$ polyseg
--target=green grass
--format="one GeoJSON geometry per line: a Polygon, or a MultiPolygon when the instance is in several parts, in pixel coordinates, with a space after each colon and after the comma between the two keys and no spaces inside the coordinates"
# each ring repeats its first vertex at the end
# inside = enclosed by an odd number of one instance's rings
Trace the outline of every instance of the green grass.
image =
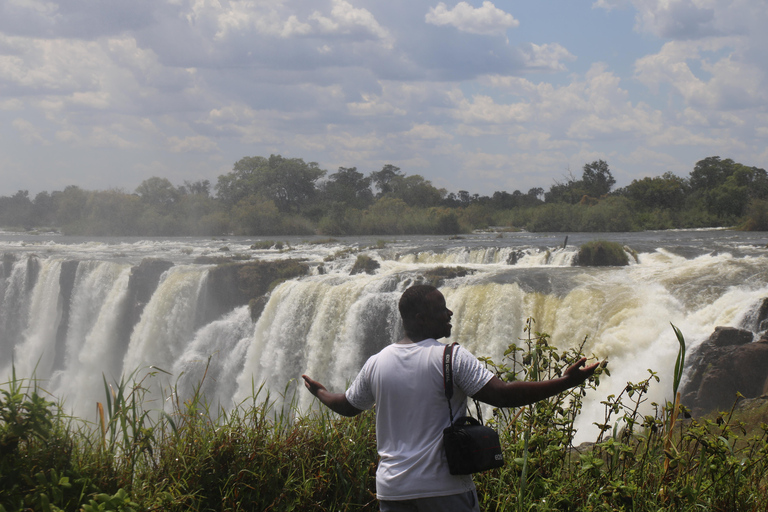
{"type": "MultiPolygon", "coordinates": [[[[94,424],[66,416],[36,381],[13,378],[0,391],[0,511],[145,511],[156,510],[171,511],[377,511],[374,478],[376,463],[374,414],[370,411],[351,419],[338,417],[322,408],[305,414],[297,410],[292,382],[278,396],[254,385],[252,397],[231,411],[214,410],[197,391],[186,401],[176,398],[168,412],[156,411],[145,398],[160,376],[155,373],[136,381],[136,373],[117,383],[105,383],[102,420],[94,424]]],[[[653,414],[646,413],[646,397],[651,386],[668,385],[674,397],[679,378],[664,384],[652,370],[642,382],[627,384],[620,394],[604,399],[605,418],[596,424],[600,433],[592,446],[573,447],[574,423],[586,394],[593,392],[609,369],[603,367],[592,381],[561,395],[519,410],[496,410],[488,422],[498,429],[505,451],[506,466],[475,476],[483,511],[688,511],[756,511],[768,508],[768,428],[760,411],[735,409],[700,419],[685,419],[685,409],[676,403],[650,404],[653,414]]],[[[533,332],[533,320],[528,321],[527,338],[509,348],[503,361],[483,361],[503,379],[533,380],[557,377],[578,355],[578,351],[560,351],[551,345],[548,334],[533,332]]],[[[685,352],[681,333],[679,362],[681,368],[685,352]]]]}

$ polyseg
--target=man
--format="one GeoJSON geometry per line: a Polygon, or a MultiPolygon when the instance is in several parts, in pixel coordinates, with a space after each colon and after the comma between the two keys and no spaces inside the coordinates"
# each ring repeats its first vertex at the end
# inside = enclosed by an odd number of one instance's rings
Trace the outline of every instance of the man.
{"type": "MultiPolygon", "coordinates": [[[[471,475],[450,475],[442,444],[442,431],[450,424],[447,401],[444,393],[442,361],[445,345],[435,340],[450,337],[452,312],[447,308],[444,297],[436,288],[426,285],[416,285],[407,289],[400,298],[399,307],[405,333],[405,339],[391,345],[369,358],[346,393],[332,393],[316,381],[303,374],[306,388],[330,409],[344,416],[354,416],[376,404],[376,424],[377,448],[380,458],[376,479],[377,494],[382,512],[425,512],[480,511],[471,475]]],[[[454,392],[451,405],[459,417],[464,410],[468,396],[497,407],[517,407],[530,404],[557,394],[581,383],[593,374],[599,363],[585,367],[585,358],[568,368],[561,378],[538,382],[503,382],[466,350],[458,349],[453,354],[454,392]]]]}

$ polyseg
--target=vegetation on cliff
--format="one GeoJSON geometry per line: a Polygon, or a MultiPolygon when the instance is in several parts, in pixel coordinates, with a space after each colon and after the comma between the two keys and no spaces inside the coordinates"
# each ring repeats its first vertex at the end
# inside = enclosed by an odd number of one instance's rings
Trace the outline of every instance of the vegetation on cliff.
{"type": "Polygon", "coordinates": [[[629,257],[624,247],[619,243],[601,240],[596,240],[585,243],[580,246],[576,257],[575,264],[581,266],[625,266],[629,264],[629,257]]]}

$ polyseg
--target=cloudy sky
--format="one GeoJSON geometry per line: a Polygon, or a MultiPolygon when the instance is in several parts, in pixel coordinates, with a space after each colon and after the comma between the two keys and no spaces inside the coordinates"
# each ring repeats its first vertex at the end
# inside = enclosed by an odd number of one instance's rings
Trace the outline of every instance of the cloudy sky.
{"type": "Polygon", "coordinates": [[[535,1],[335,0],[0,0],[0,196],[28,189],[31,195],[75,185],[90,190],[120,189],[131,192],[145,179],[158,175],[176,183],[217,178],[242,157],[278,154],[316,162],[330,173],[353,165],[366,174],[390,163],[408,174],[419,174],[450,191],[466,190],[483,194],[550,186],[571,172],[578,178],[585,162],[606,159],[619,186],[669,171],[686,178],[697,160],[716,155],[768,169],[768,2],[764,0],[539,0],[535,1]]]}

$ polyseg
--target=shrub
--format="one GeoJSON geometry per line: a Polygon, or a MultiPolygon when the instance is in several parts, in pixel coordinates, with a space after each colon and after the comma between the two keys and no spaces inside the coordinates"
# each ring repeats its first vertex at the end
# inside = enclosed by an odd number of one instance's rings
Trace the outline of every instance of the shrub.
{"type": "Polygon", "coordinates": [[[350,275],[358,274],[359,273],[374,274],[375,272],[380,266],[379,262],[367,255],[363,254],[359,254],[350,272],[350,275]]]}
{"type": "Polygon", "coordinates": [[[748,231],[768,231],[768,201],[758,199],[754,199],[750,201],[747,211],[747,220],[743,228],[748,231]]]}
{"type": "MultiPolygon", "coordinates": [[[[0,510],[94,510],[232,511],[263,510],[334,510],[378,511],[374,486],[377,457],[375,446],[375,413],[369,410],[353,418],[340,418],[325,408],[302,412],[297,410],[294,381],[280,394],[254,385],[252,396],[229,411],[211,409],[200,392],[202,382],[187,400],[171,388],[164,411],[146,409],[157,404],[144,398],[157,376],[157,370],[140,381],[105,384],[105,405],[98,426],[63,416],[61,407],[42,399],[36,387],[25,388],[14,379],[0,401],[0,462],[0,510]]],[[[684,419],[686,409],[677,401],[648,404],[648,391],[662,380],[651,370],[645,380],[628,384],[602,401],[605,416],[595,423],[599,431],[594,443],[574,447],[574,423],[587,393],[594,393],[607,369],[602,366],[587,383],[519,410],[494,409],[486,422],[499,430],[506,465],[474,476],[482,509],[488,512],[524,511],[623,510],[641,512],[765,510],[768,506],[768,426],[764,422],[764,408],[742,415],[737,408],[703,419],[684,419]]],[[[521,343],[510,345],[501,361],[481,360],[504,381],[536,381],[559,377],[581,354],[583,346],[565,350],[558,349],[546,333],[533,332],[533,319],[528,320],[521,343]]],[[[685,343],[676,328],[680,346],[671,391],[675,397],[684,365],[685,343]]]]}
{"type": "Polygon", "coordinates": [[[598,240],[585,243],[580,246],[576,259],[575,264],[581,266],[624,266],[628,265],[629,261],[627,253],[620,243],[598,240]]]}

